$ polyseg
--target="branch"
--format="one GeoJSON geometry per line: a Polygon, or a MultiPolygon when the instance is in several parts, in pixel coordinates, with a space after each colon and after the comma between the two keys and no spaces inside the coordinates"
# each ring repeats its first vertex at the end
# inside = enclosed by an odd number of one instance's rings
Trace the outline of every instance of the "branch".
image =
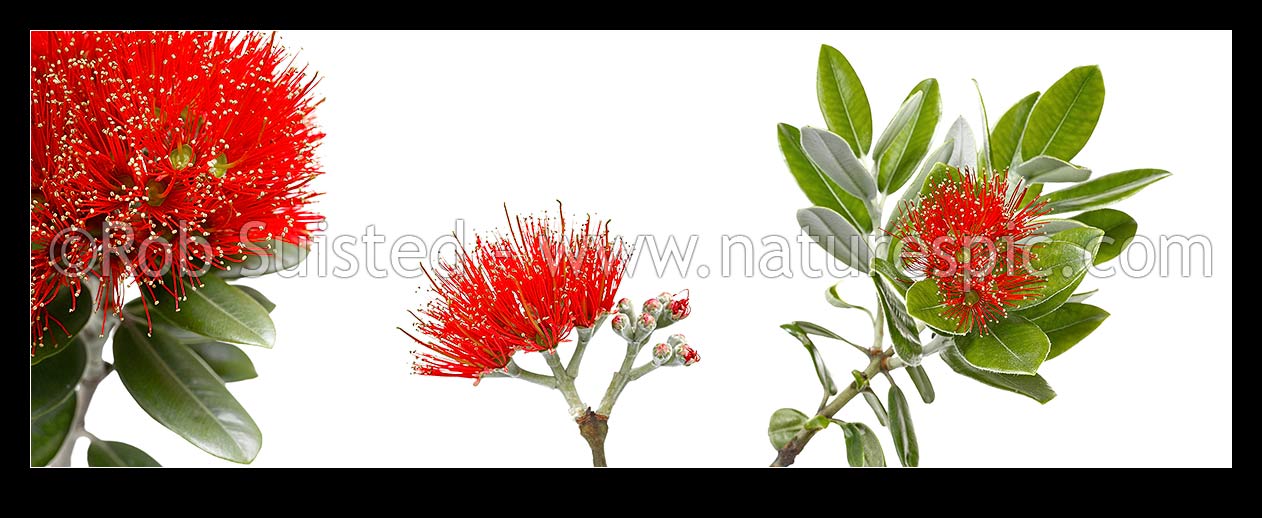
{"type": "Polygon", "coordinates": [[[574,379],[577,377],[582,360],[587,346],[595,330],[599,328],[604,319],[603,315],[591,328],[577,328],[578,337],[575,349],[565,370],[569,378],[574,379]]]}

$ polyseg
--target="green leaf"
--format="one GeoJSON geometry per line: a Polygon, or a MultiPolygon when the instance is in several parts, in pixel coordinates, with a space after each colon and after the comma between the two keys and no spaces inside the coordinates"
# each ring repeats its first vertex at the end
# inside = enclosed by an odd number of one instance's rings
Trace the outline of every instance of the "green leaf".
{"type": "Polygon", "coordinates": [[[1032,321],[1050,338],[1051,346],[1047,359],[1051,359],[1063,353],[1094,331],[1110,314],[1106,311],[1093,305],[1078,303],[1066,303],[1055,311],[1032,321]]]}
{"type": "Polygon", "coordinates": [[[821,415],[817,415],[806,422],[803,426],[804,429],[814,431],[824,430],[832,421],[828,418],[821,415]]]}
{"type": "Polygon", "coordinates": [[[1147,186],[1171,175],[1171,173],[1158,169],[1135,169],[1102,176],[1086,182],[1046,194],[1044,198],[1048,201],[1048,208],[1055,213],[1073,212],[1097,208],[1125,199],[1147,186]]]}
{"type": "Polygon", "coordinates": [[[142,450],[125,443],[113,441],[93,440],[90,445],[87,454],[88,463],[90,467],[162,467],[159,463],[142,450]]]}
{"type": "Polygon", "coordinates": [[[910,417],[908,404],[901,390],[895,385],[891,385],[888,396],[889,402],[889,409],[890,429],[894,442],[896,452],[902,465],[906,467],[917,467],[919,458],[918,446],[913,425],[910,417]]]}
{"type": "Polygon", "coordinates": [[[903,303],[888,286],[881,276],[877,275],[872,277],[877,289],[877,293],[880,304],[885,313],[888,332],[893,343],[895,351],[902,360],[909,365],[917,365],[921,362],[922,347],[919,341],[918,332],[915,323],[907,313],[903,303]]]}
{"type": "Polygon", "coordinates": [[[195,353],[226,383],[241,381],[256,378],[257,373],[251,360],[241,349],[235,346],[218,342],[200,342],[187,345],[195,353]]]}
{"type": "Polygon", "coordinates": [[[915,282],[906,293],[906,310],[908,314],[924,322],[938,334],[959,335],[967,333],[970,329],[961,329],[960,324],[956,319],[947,316],[943,313],[947,308],[938,291],[936,281],[932,279],[925,279],[915,282]]]}
{"type": "Polygon", "coordinates": [[[1137,231],[1138,226],[1136,221],[1126,213],[1118,210],[1106,208],[1085,212],[1073,217],[1072,219],[1103,231],[1104,236],[1094,257],[1094,265],[1100,265],[1120,255],[1132,241],[1137,231]]]}
{"type": "Polygon", "coordinates": [[[983,125],[982,129],[983,147],[980,153],[977,153],[977,159],[979,166],[982,171],[990,171],[995,169],[990,160],[991,146],[989,132],[989,119],[984,101],[978,81],[974,78],[972,81],[978,94],[979,103],[983,125]]]}
{"type": "Polygon", "coordinates": [[[817,94],[820,108],[830,131],[839,135],[848,143],[856,156],[862,156],[868,151],[872,138],[872,119],[869,102],[862,84],[853,68],[845,57],[833,47],[822,44],[819,58],[817,76],[817,94]]]}
{"type": "Polygon", "coordinates": [[[1026,266],[1034,274],[1043,278],[1035,295],[1017,302],[1009,309],[1013,311],[1026,309],[1046,303],[1051,304],[1064,302],[1081,281],[1090,265],[1104,231],[1090,227],[1067,229],[1051,235],[1049,240],[1035,243],[1029,248],[1034,257],[1026,266]]]}
{"type": "Polygon", "coordinates": [[[72,393],[41,414],[32,413],[31,424],[31,466],[46,466],[56,455],[69,432],[76,411],[77,397],[72,393]]]}
{"type": "MultiPolygon", "coordinates": [[[[184,280],[183,297],[177,304],[173,296],[164,289],[155,289],[157,300],[152,301],[152,310],[171,322],[184,329],[215,340],[271,348],[275,340],[275,329],[266,309],[245,292],[216,276],[204,275],[196,281],[184,280]],[[202,282],[202,287],[193,288],[194,282],[202,282]]],[[[168,277],[165,282],[169,287],[173,283],[168,277]]]]}
{"type": "Polygon", "coordinates": [[[76,297],[70,287],[63,287],[46,306],[47,316],[45,320],[45,328],[42,333],[42,345],[34,346],[30,365],[35,365],[63,351],[88,321],[92,314],[93,306],[91,293],[82,287],[76,297]]]}
{"type": "Polygon", "coordinates": [[[879,440],[871,429],[861,423],[839,423],[844,434],[847,453],[847,461],[851,467],[882,467],[886,466],[884,455],[879,440]]]}
{"type": "Polygon", "coordinates": [[[1088,273],[1084,271],[1075,277],[1069,279],[1064,288],[1059,290],[1053,295],[1045,299],[1040,303],[1031,307],[1012,311],[1008,314],[1013,315],[1018,315],[1030,320],[1036,319],[1051,313],[1055,311],[1064,304],[1071,298],[1073,291],[1077,289],[1088,273]]]}
{"type": "Polygon", "coordinates": [[[994,372],[1014,374],[1035,374],[1039,367],[1048,356],[1050,348],[1049,339],[1038,326],[1021,316],[1012,315],[1004,319],[989,324],[987,334],[983,335],[973,334],[956,337],[955,342],[965,359],[973,366],[994,372]]]}
{"type": "Polygon", "coordinates": [[[880,425],[883,426],[888,426],[888,414],[884,406],[877,395],[869,387],[860,392],[861,393],[877,418],[880,425]]]}
{"type": "Polygon", "coordinates": [[[1040,196],[1044,187],[1043,184],[1026,185],[1026,192],[1019,205],[1020,206],[1024,207],[1037,200],[1040,196]]]}
{"type": "Polygon", "coordinates": [[[935,398],[935,392],[931,382],[922,364],[917,366],[907,366],[905,369],[923,400],[927,404],[931,404],[935,398]]]}
{"type": "Polygon", "coordinates": [[[1038,220],[1044,224],[1039,228],[1039,234],[1052,235],[1067,230],[1078,228],[1085,228],[1090,226],[1082,222],[1071,219],[1047,218],[1038,220]]]}
{"type": "Polygon", "coordinates": [[[990,386],[1011,392],[1023,395],[1044,404],[1053,399],[1056,395],[1041,375],[1003,374],[984,370],[969,364],[955,345],[951,345],[943,350],[939,355],[955,372],[990,386]]]}
{"type": "Polygon", "coordinates": [[[825,130],[805,126],[801,131],[801,145],[809,161],[849,194],[866,200],[875,199],[877,192],[875,182],[871,175],[844,141],[836,135],[825,130]]]}
{"type": "Polygon", "coordinates": [[[217,269],[210,270],[222,278],[229,279],[244,277],[256,277],[295,267],[303,261],[309,254],[309,248],[280,240],[254,242],[243,246],[250,252],[240,255],[233,260],[225,261],[225,268],[221,270],[217,269]]]}
{"type": "Polygon", "coordinates": [[[864,273],[868,272],[872,255],[864,233],[860,232],[833,210],[821,207],[811,207],[797,211],[797,219],[800,225],[812,239],[830,254],[849,266],[864,273]]]}
{"type": "Polygon", "coordinates": [[[944,162],[948,165],[959,168],[966,167],[976,169],[977,163],[976,141],[973,132],[962,115],[952,125],[947,133],[947,139],[953,142],[953,151],[944,162]]]}
{"type": "Polygon", "coordinates": [[[935,163],[929,172],[919,194],[922,196],[928,196],[939,186],[944,182],[958,182],[962,181],[963,177],[956,168],[944,163],[935,163]]]}
{"type": "Polygon", "coordinates": [[[877,173],[877,183],[882,193],[889,194],[895,192],[906,183],[926,153],[941,113],[941,99],[936,79],[926,79],[917,85],[908,96],[903,105],[874,147],[873,154],[875,158],[877,173]]]}
{"type": "Polygon", "coordinates": [[[796,323],[782,324],[780,327],[788,332],[800,341],[807,350],[812,360],[815,371],[818,379],[824,389],[829,395],[833,395],[837,394],[838,390],[825,364],[822,354],[820,354],[812,340],[807,335],[796,323]]]}
{"type": "MultiPolygon", "coordinates": [[[[948,138],[941,146],[928,155],[918,175],[908,184],[900,199],[891,209],[891,215],[885,227],[888,230],[892,231],[902,217],[906,207],[917,203],[923,187],[931,172],[938,163],[945,163],[950,157],[954,151],[954,141],[948,138]]],[[[891,252],[894,246],[891,245],[891,252]]]]}
{"type": "Polygon", "coordinates": [[[843,281],[839,281],[827,289],[826,288],[825,298],[827,302],[835,307],[846,309],[858,309],[872,315],[871,311],[862,306],[850,304],[841,298],[838,292],[837,288],[843,281]]]}
{"type": "Polygon", "coordinates": [[[1079,293],[1075,293],[1066,301],[1077,303],[1083,302],[1089,298],[1093,295],[1098,292],[1098,288],[1084,292],[1079,293]]]}
{"type": "Polygon", "coordinates": [[[147,337],[144,329],[132,320],[121,326],[113,341],[115,366],[126,389],[143,409],[157,421],[208,453],[234,462],[250,463],[261,448],[262,436],[256,424],[235,398],[231,395],[218,375],[190,349],[167,336],[161,328],[155,328],[153,337],[147,337]]]}
{"type": "Polygon", "coordinates": [[[1098,121],[1104,103],[1105,91],[1103,77],[1097,65],[1075,68],[1054,83],[1038,101],[1031,110],[1026,127],[1021,139],[1021,152],[1023,157],[1046,155],[1069,161],[1082,149],[1090,137],[1098,121]]]}
{"type": "Polygon", "coordinates": [[[1023,162],[1012,171],[1017,175],[1032,183],[1079,182],[1087,180],[1091,174],[1091,170],[1071,164],[1055,157],[1041,155],[1023,162]]]}
{"type": "Polygon", "coordinates": [[[1019,101],[1000,117],[990,134],[991,152],[991,162],[994,168],[999,169],[1009,168],[1019,163],[1020,158],[1018,153],[1021,135],[1024,131],[1029,115],[1041,92],[1034,92],[1019,101]]]}
{"type": "Polygon", "coordinates": [[[276,306],[274,302],[273,302],[256,289],[248,286],[236,284],[234,286],[248,295],[261,305],[269,314],[273,311],[276,306]]]}
{"type": "Polygon", "coordinates": [[[894,288],[901,296],[905,296],[909,287],[913,284],[912,279],[908,277],[890,262],[880,258],[874,258],[871,265],[872,269],[882,275],[894,288]]]}
{"type": "Polygon", "coordinates": [[[30,367],[31,413],[33,418],[38,414],[46,413],[59,404],[68,396],[72,397],[86,367],[87,359],[87,350],[81,340],[76,339],[64,347],[67,352],[49,358],[37,365],[30,367]]]}
{"type": "Polygon", "coordinates": [[[778,127],[778,137],[780,148],[788,166],[798,185],[813,205],[831,209],[842,215],[846,220],[866,234],[873,229],[872,217],[865,201],[849,194],[815,166],[807,157],[800,143],[801,134],[797,128],[781,123],[778,127]]]}
{"type": "Polygon", "coordinates": [[[46,466],[58,452],[70,430],[77,403],[76,388],[86,366],[87,352],[81,340],[77,339],[62,347],[64,353],[47,357],[39,364],[30,367],[31,391],[31,466],[46,466]]]}
{"type": "Polygon", "coordinates": [[[778,450],[790,442],[795,434],[804,429],[808,417],[801,412],[790,408],[781,408],[773,413],[769,422],[768,435],[773,447],[778,450]]]}

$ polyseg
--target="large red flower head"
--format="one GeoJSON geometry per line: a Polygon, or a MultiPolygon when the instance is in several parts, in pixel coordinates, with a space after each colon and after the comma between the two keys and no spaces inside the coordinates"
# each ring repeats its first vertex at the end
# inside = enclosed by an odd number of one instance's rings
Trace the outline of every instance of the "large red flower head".
{"type": "Polygon", "coordinates": [[[244,254],[265,253],[248,244],[275,239],[298,244],[320,218],[305,208],[314,195],[306,186],[320,171],[312,154],[322,136],[311,119],[315,79],[298,69],[271,37],[256,33],[199,32],[35,32],[31,38],[32,335],[47,325],[41,306],[51,300],[59,289],[89,277],[102,282],[98,303],[101,309],[119,311],[126,279],[173,292],[187,279],[241,260],[244,254]],[[175,286],[155,282],[168,268],[174,271],[175,286]]]}
{"type": "Polygon", "coordinates": [[[947,307],[943,314],[958,322],[957,331],[977,330],[986,334],[988,323],[1006,316],[1008,308],[1035,294],[1041,279],[1030,273],[1029,262],[1033,257],[1029,245],[1022,241],[1036,234],[1041,226],[1035,219],[1047,213],[1046,202],[1039,200],[1023,201],[1027,190],[1021,183],[1009,184],[1007,171],[990,174],[955,169],[918,202],[904,206],[904,216],[893,232],[905,245],[901,257],[909,270],[936,281],[939,293],[947,307]]]}
{"type": "Polygon", "coordinates": [[[434,339],[428,341],[407,333],[413,340],[438,354],[421,353],[412,367],[417,374],[479,378],[485,372],[505,368],[515,351],[550,351],[567,338],[576,326],[591,327],[600,316],[612,310],[614,296],[625,272],[627,254],[620,239],[610,237],[606,222],[592,226],[590,217],[581,228],[567,228],[564,217],[512,217],[507,214],[510,230],[507,236],[478,237],[472,250],[461,249],[454,262],[441,264],[436,275],[428,274],[435,297],[416,316],[415,330],[434,339]]]}

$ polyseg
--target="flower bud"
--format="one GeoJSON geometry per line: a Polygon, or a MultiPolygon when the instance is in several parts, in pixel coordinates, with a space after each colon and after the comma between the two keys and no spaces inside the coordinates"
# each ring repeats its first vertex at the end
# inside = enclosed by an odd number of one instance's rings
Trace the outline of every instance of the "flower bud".
{"type": "Polygon", "coordinates": [[[663,343],[659,343],[652,349],[652,361],[654,365],[661,366],[671,361],[673,356],[673,351],[671,346],[663,343]]]}
{"type": "Polygon", "coordinates": [[[686,344],[680,344],[675,347],[674,353],[682,362],[683,366],[689,366],[700,361],[700,355],[692,348],[686,344]]]}
{"type": "Polygon", "coordinates": [[[672,322],[682,320],[690,314],[691,310],[688,298],[684,298],[672,301],[669,307],[669,316],[672,322]]]}
{"type": "Polygon", "coordinates": [[[668,292],[663,292],[657,296],[657,300],[661,303],[663,307],[667,307],[673,299],[673,295],[668,292]]]}
{"type": "Polygon", "coordinates": [[[617,313],[613,315],[610,326],[622,337],[629,339],[635,328],[630,317],[624,313],[617,313]]]}
{"type": "Polygon", "coordinates": [[[656,318],[650,314],[646,313],[639,316],[637,328],[637,334],[641,340],[645,338],[655,330],[657,326],[656,318]]]}
{"type": "Polygon", "coordinates": [[[687,343],[685,336],[679,333],[671,335],[668,339],[666,343],[673,347],[682,344],[687,343]]]}
{"type": "Polygon", "coordinates": [[[630,316],[634,314],[634,305],[630,298],[621,298],[617,303],[615,308],[615,312],[624,313],[630,316]]]}
{"type": "Polygon", "coordinates": [[[657,298],[654,298],[646,300],[642,306],[642,313],[652,315],[655,319],[659,317],[664,306],[657,298]]]}

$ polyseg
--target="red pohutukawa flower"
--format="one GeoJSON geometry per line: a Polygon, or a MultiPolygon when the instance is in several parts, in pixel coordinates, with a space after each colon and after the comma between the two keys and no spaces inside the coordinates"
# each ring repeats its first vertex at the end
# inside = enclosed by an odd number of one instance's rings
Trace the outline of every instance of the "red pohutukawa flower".
{"type": "Polygon", "coordinates": [[[1029,262],[1033,257],[1029,245],[1021,241],[1036,234],[1042,225],[1034,220],[1048,212],[1042,199],[1022,202],[1028,189],[1020,183],[1009,185],[1007,171],[981,174],[967,169],[955,169],[917,203],[904,205],[904,215],[893,233],[906,245],[901,257],[908,269],[936,281],[938,291],[947,307],[943,313],[958,323],[957,331],[977,330],[985,334],[989,323],[1007,315],[1007,309],[1035,294],[1042,279],[1030,273],[1029,262]]]}
{"type": "Polygon", "coordinates": [[[31,242],[31,325],[34,338],[49,324],[42,308],[64,286],[79,290],[81,278],[90,277],[101,282],[97,306],[118,313],[128,277],[153,293],[154,287],[178,294],[186,278],[195,278],[209,268],[223,268],[247,254],[268,253],[248,244],[275,239],[299,244],[320,218],[305,208],[314,194],[306,186],[320,171],[312,153],[323,135],[314,125],[310,114],[318,103],[311,94],[317,80],[296,67],[272,38],[254,33],[199,32],[34,32],[31,37],[31,242]],[[174,270],[174,283],[157,283],[165,264],[174,270]]]}
{"type": "Polygon", "coordinates": [[[510,229],[509,236],[478,237],[472,250],[461,248],[454,262],[441,264],[435,275],[426,270],[435,298],[415,315],[415,330],[432,338],[426,340],[403,332],[433,353],[415,353],[413,372],[424,375],[453,376],[479,379],[486,372],[505,368],[515,351],[552,351],[577,327],[590,327],[613,308],[614,296],[624,276],[628,254],[620,239],[610,237],[606,221],[593,226],[590,217],[579,229],[567,228],[563,215],[557,219],[557,227],[549,217],[510,218],[507,213],[510,229]]]}

